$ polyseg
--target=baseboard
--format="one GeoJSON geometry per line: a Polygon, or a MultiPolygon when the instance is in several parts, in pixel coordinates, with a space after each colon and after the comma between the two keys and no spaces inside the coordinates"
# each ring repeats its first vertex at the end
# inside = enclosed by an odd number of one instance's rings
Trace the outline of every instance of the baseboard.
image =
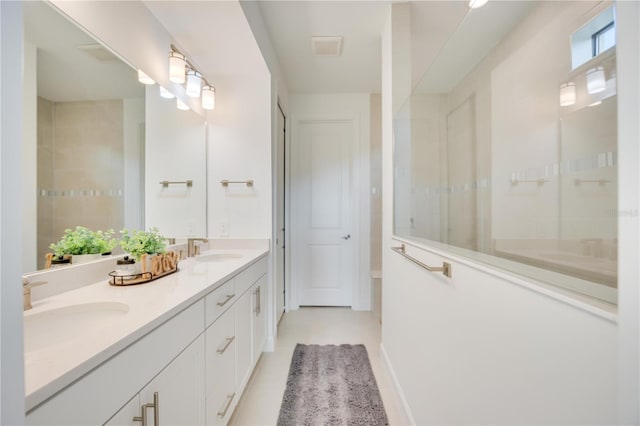
{"type": "Polygon", "coordinates": [[[416,426],[417,424],[409,406],[403,391],[398,380],[397,376],[385,349],[384,345],[381,342],[380,348],[383,364],[392,380],[393,384],[393,388],[395,392],[397,399],[401,402],[404,416],[406,420],[406,424],[416,426]]]}
{"type": "Polygon", "coordinates": [[[275,350],[275,340],[273,336],[271,336],[267,338],[263,346],[263,352],[274,352],[275,350]]]}

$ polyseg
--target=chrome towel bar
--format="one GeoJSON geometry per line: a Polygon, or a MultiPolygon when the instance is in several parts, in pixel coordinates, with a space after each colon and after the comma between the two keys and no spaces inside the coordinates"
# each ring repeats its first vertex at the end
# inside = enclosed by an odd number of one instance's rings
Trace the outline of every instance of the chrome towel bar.
{"type": "Polygon", "coordinates": [[[391,247],[391,251],[392,250],[425,269],[431,272],[442,272],[446,276],[450,278],[452,277],[452,271],[451,264],[447,262],[443,262],[441,267],[433,267],[426,264],[406,254],[405,249],[405,245],[402,243],[400,247],[391,247]]]}

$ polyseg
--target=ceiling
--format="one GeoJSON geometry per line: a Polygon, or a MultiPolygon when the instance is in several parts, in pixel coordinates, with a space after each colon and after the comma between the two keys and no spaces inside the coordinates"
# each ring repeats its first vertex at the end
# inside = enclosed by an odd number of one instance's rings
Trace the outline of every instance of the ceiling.
{"type": "Polygon", "coordinates": [[[381,34],[388,11],[388,1],[368,1],[258,1],[266,27],[291,93],[379,93],[381,89],[381,34]],[[312,52],[311,36],[343,36],[342,56],[314,56],[312,52]]]}
{"type": "Polygon", "coordinates": [[[144,96],[144,86],[137,81],[136,71],[105,49],[78,27],[44,2],[24,1],[25,39],[37,48],[37,76],[38,96],[56,102],[136,98],[144,96]],[[99,60],[87,52],[102,54],[103,59],[99,60]],[[88,47],[91,49],[82,51],[79,47],[88,47]]]}

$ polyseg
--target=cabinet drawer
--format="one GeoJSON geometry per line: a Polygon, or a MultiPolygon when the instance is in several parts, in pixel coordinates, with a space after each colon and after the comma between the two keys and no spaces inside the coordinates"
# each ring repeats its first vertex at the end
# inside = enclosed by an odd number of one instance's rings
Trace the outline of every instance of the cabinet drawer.
{"type": "Polygon", "coordinates": [[[205,297],[205,309],[206,327],[210,326],[214,321],[234,303],[236,298],[235,287],[235,279],[231,279],[205,297]]]}
{"type": "Polygon", "coordinates": [[[246,292],[262,275],[266,274],[267,270],[267,259],[266,257],[259,260],[242,272],[235,277],[236,283],[236,291],[238,296],[239,296],[246,292]]]}
{"type": "Polygon", "coordinates": [[[212,326],[208,328],[205,334],[206,350],[205,362],[206,386],[206,425],[226,425],[235,407],[237,399],[235,385],[235,354],[236,348],[235,341],[234,310],[229,310],[223,314],[212,326]]]}

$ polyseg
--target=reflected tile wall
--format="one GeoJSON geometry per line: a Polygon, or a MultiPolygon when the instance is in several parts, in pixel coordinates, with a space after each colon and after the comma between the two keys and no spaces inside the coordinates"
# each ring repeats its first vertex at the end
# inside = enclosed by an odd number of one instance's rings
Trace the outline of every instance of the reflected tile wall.
{"type": "Polygon", "coordinates": [[[39,267],[43,267],[44,254],[49,251],[48,246],[59,239],[66,229],[81,225],[95,230],[118,229],[123,228],[123,178],[124,172],[123,101],[117,100],[69,102],[52,103],[40,98],[38,139],[39,147],[38,181],[39,195],[38,201],[39,211],[39,267]]]}

